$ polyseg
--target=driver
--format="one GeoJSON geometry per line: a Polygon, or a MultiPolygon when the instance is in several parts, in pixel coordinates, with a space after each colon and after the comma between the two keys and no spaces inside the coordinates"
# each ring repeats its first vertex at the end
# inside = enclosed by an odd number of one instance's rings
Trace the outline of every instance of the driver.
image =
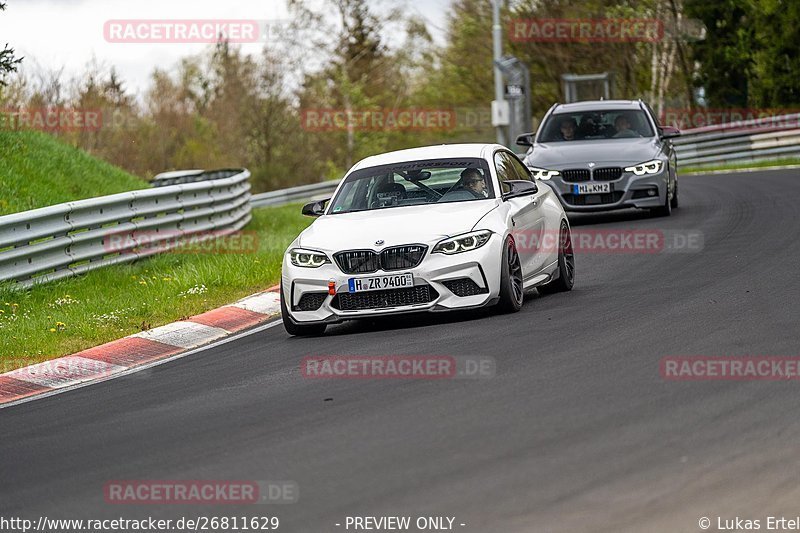
{"type": "Polygon", "coordinates": [[[470,192],[477,198],[487,198],[488,194],[486,190],[486,185],[484,177],[477,168],[467,168],[460,175],[462,180],[464,189],[470,192]]]}
{"type": "Polygon", "coordinates": [[[575,140],[576,136],[577,123],[575,119],[570,117],[562,119],[560,126],[560,131],[562,139],[568,141],[575,140]]]}

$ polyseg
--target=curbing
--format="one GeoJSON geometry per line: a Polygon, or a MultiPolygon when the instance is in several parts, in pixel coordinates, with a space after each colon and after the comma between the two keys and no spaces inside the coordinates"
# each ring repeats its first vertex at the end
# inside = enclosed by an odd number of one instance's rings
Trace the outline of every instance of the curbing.
{"type": "Polygon", "coordinates": [[[0,375],[0,406],[41,395],[49,395],[58,390],[93,381],[100,381],[144,365],[174,357],[266,322],[280,313],[279,285],[247,297],[234,303],[179,321],[145,331],[70,355],[35,364],[0,375]]]}

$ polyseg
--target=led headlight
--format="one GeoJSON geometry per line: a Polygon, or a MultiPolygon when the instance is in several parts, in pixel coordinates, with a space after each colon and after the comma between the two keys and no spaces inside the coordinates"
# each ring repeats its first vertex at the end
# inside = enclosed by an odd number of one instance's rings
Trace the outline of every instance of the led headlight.
{"type": "Polygon", "coordinates": [[[295,266],[301,267],[314,268],[320,267],[324,264],[329,262],[327,255],[321,252],[317,251],[299,248],[294,248],[289,251],[290,259],[291,263],[295,266]]]}
{"type": "Polygon", "coordinates": [[[556,170],[551,170],[534,167],[528,167],[532,174],[535,179],[544,180],[548,180],[555,176],[559,176],[560,172],[556,170]]]}
{"type": "Polygon", "coordinates": [[[635,175],[639,176],[647,174],[656,174],[661,171],[662,165],[662,161],[658,160],[653,160],[648,162],[625,168],[624,170],[629,172],[633,172],[635,175]]]}
{"type": "Polygon", "coordinates": [[[460,253],[473,250],[479,248],[487,243],[491,236],[492,232],[488,230],[481,230],[446,239],[438,243],[434,248],[432,253],[443,253],[449,255],[460,253]]]}

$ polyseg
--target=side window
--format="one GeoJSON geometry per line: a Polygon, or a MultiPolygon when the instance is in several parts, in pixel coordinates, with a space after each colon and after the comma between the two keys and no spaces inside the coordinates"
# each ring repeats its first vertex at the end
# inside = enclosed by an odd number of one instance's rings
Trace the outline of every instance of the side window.
{"type": "Polygon", "coordinates": [[[659,132],[662,126],[661,124],[660,124],[658,115],[652,109],[649,104],[645,103],[645,106],[656,126],[659,130],[659,132]]]}
{"type": "Polygon", "coordinates": [[[506,181],[519,179],[507,155],[501,151],[497,151],[494,156],[494,161],[502,193],[508,192],[511,188],[506,183],[506,181]]]}
{"type": "Polygon", "coordinates": [[[512,167],[517,175],[519,180],[534,181],[533,177],[527,167],[523,164],[517,158],[510,154],[506,154],[506,156],[510,161],[512,167]]]}

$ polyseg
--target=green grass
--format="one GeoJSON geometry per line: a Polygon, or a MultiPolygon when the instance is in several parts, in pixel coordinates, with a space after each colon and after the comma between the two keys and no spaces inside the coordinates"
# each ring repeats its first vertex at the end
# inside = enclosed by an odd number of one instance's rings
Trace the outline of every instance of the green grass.
{"type": "Polygon", "coordinates": [[[800,158],[786,158],[782,159],[759,161],[747,161],[735,162],[705,167],[693,167],[689,166],[684,168],[680,168],[680,174],[696,173],[700,174],[706,172],[722,170],[739,170],[754,169],[777,166],[781,166],[800,165],[800,158]]]}
{"type": "Polygon", "coordinates": [[[63,143],[44,133],[33,131],[0,131],[0,215],[23,211],[55,204],[149,187],[148,183],[78,149],[63,143]]]}
{"type": "Polygon", "coordinates": [[[256,209],[245,232],[255,232],[257,245],[254,252],[217,254],[209,253],[166,253],[133,264],[113,266],[90,272],[84,275],[34,287],[26,291],[16,291],[0,286],[0,372],[68,354],[209,310],[270,287],[279,281],[282,256],[286,247],[313,219],[301,216],[299,204],[281,207],[256,209]]]}

